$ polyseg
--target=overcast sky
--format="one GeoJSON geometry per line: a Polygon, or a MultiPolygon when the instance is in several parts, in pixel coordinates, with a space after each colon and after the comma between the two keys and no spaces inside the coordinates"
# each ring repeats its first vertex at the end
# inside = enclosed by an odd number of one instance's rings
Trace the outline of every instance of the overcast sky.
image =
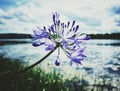
{"type": "Polygon", "coordinates": [[[64,22],[76,20],[76,23],[80,25],[80,31],[83,33],[107,33],[120,32],[120,0],[0,0],[0,33],[32,33],[32,30],[38,26],[42,27],[43,25],[47,26],[51,25],[52,21],[52,13],[54,12],[58,12],[63,23],[64,22]]]}

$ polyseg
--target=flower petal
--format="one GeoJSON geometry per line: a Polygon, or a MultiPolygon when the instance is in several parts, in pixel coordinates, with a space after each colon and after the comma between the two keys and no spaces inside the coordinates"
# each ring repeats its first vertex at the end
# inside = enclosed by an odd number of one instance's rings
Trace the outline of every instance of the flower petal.
{"type": "Polygon", "coordinates": [[[33,43],[32,45],[35,47],[43,45],[45,43],[33,43]]]}
{"type": "Polygon", "coordinates": [[[48,50],[54,50],[55,46],[52,44],[53,45],[49,45],[45,48],[48,52],[48,50]]]}
{"type": "Polygon", "coordinates": [[[56,67],[57,66],[60,66],[60,61],[59,56],[58,56],[55,62],[56,67]]]}

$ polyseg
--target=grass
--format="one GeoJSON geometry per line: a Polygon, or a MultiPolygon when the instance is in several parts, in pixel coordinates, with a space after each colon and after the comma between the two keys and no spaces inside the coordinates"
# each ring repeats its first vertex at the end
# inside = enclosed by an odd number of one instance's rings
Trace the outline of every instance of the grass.
{"type": "Polygon", "coordinates": [[[50,73],[45,73],[42,69],[37,67],[35,68],[33,68],[21,74],[16,77],[12,78],[9,78],[10,76],[23,69],[28,66],[22,64],[22,62],[18,59],[16,59],[4,58],[2,54],[0,57],[0,91],[113,91],[114,88],[114,90],[115,91],[119,91],[119,89],[117,89],[112,86],[112,82],[111,81],[109,82],[104,79],[100,82],[99,80],[98,84],[95,80],[95,83],[92,85],[89,84],[88,81],[85,80],[83,76],[82,78],[75,77],[70,80],[66,79],[63,80],[60,74],[60,73],[54,71],[50,73]]]}
{"type": "Polygon", "coordinates": [[[25,72],[26,73],[21,74],[16,77],[9,80],[9,81],[8,83],[8,78],[15,73],[20,70],[24,69],[25,67],[25,66],[21,64],[20,60],[16,59],[14,59],[14,61],[8,58],[3,58],[1,55],[0,57],[0,89],[3,89],[1,90],[0,91],[2,91],[4,89],[6,91],[43,91],[43,90],[47,91],[51,91],[55,90],[56,91],[60,91],[61,89],[65,90],[64,86],[63,85],[63,81],[59,76],[59,74],[54,72],[50,74],[47,74],[39,68],[35,68],[31,69],[30,70],[25,72]]]}

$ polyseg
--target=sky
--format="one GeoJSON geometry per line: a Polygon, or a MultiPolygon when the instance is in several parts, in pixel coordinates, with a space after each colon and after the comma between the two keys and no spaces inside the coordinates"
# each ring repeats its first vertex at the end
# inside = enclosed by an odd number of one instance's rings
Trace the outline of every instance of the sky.
{"type": "Polygon", "coordinates": [[[81,33],[93,34],[100,33],[116,33],[120,32],[120,0],[0,0],[0,33],[20,33],[31,34],[35,28],[39,26],[40,27],[47,26],[47,27],[52,24],[52,13],[57,12],[60,14],[61,23],[62,22],[68,23],[66,22],[70,21],[72,22],[74,19],[76,22],[80,27],[79,31],[81,31],[81,33]]]}

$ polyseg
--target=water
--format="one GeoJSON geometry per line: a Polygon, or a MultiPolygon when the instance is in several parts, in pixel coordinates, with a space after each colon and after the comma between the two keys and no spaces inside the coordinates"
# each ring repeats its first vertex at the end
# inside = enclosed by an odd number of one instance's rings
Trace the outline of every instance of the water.
{"type": "MultiPolygon", "coordinates": [[[[56,51],[44,61],[41,64],[37,65],[46,71],[46,72],[50,72],[51,70],[55,70],[60,72],[64,77],[69,78],[67,77],[71,78],[75,76],[79,76],[83,75],[88,78],[88,77],[92,79],[89,79],[89,81],[93,82],[92,78],[100,78],[104,77],[116,80],[120,78],[120,40],[89,40],[87,43],[87,48],[85,53],[87,56],[87,57],[83,62],[82,60],[82,65],[79,66],[79,67],[75,64],[74,63],[71,67],[69,64],[69,60],[66,56],[61,49],[61,64],[59,67],[55,66],[54,61],[55,63],[56,57],[57,51],[56,51]],[[66,74],[65,76],[63,75],[66,74]]],[[[6,42],[6,44],[0,46],[0,54],[4,54],[5,57],[14,58],[18,58],[22,61],[30,65],[34,63],[44,56],[44,55],[48,53],[44,50],[44,46],[38,47],[34,47],[30,44],[32,43],[26,43],[8,44],[6,42]]],[[[11,41],[10,39],[9,42],[11,41]]],[[[5,41],[7,42],[7,40],[5,41]]],[[[16,41],[18,41],[17,39],[16,41]]],[[[22,39],[21,41],[23,41],[22,39]]]]}

